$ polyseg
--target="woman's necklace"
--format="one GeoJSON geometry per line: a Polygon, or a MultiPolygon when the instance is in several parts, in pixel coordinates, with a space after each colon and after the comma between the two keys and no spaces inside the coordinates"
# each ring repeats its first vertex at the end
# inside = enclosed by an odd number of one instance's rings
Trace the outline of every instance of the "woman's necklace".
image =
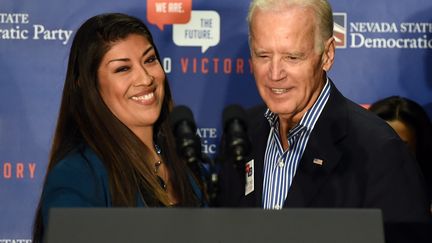
{"type": "MultiPolygon", "coordinates": [[[[154,164],[154,172],[157,177],[158,180],[161,187],[166,191],[167,191],[167,185],[163,178],[158,174],[160,166],[161,166],[162,162],[159,158],[159,160],[154,164]]],[[[161,152],[161,151],[160,147],[156,144],[154,146],[158,156],[159,156],[160,159],[161,152]]]]}

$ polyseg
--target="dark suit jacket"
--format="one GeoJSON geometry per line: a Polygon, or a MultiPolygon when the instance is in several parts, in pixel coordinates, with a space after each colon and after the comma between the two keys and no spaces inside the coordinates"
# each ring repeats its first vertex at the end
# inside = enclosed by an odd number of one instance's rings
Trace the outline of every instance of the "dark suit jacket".
{"type": "MultiPolygon", "coordinates": [[[[368,111],[342,96],[332,82],[330,97],[312,132],[290,188],[285,202],[284,207],[346,208],[378,208],[382,209],[384,221],[426,221],[430,218],[429,205],[424,186],[424,182],[416,163],[403,143],[395,132],[383,121],[368,111]],[[312,162],[315,158],[323,160],[323,165],[318,165],[312,162]]],[[[248,111],[248,131],[252,145],[252,153],[247,161],[254,159],[254,180],[255,188],[253,192],[245,196],[245,172],[234,170],[229,160],[223,163],[220,176],[220,194],[218,200],[221,206],[236,207],[262,207],[263,170],[265,149],[268,136],[270,130],[269,123],[264,116],[266,106],[259,106],[248,111]]]]}

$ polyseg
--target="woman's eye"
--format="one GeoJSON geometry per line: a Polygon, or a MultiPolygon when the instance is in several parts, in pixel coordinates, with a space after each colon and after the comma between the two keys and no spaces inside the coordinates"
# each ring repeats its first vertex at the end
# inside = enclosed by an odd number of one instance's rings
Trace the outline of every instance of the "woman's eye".
{"type": "Polygon", "coordinates": [[[125,66],[121,66],[121,67],[115,69],[115,73],[124,72],[129,70],[129,67],[125,66]]]}
{"type": "Polygon", "coordinates": [[[146,59],[144,63],[152,63],[156,61],[157,61],[157,57],[154,55],[150,56],[150,57],[146,59]]]}

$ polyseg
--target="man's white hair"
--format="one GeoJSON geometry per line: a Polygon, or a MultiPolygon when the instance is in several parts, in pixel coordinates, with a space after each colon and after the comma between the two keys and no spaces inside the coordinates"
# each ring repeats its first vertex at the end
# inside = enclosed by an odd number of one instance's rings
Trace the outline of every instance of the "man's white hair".
{"type": "Polygon", "coordinates": [[[327,0],[252,0],[251,4],[250,4],[247,18],[249,30],[249,43],[251,40],[251,29],[253,18],[253,14],[256,9],[259,9],[265,11],[282,11],[287,8],[295,5],[306,8],[309,8],[313,10],[316,24],[318,30],[316,34],[315,43],[315,48],[318,52],[322,52],[324,49],[324,44],[326,40],[333,36],[333,15],[332,11],[331,6],[327,0]]]}

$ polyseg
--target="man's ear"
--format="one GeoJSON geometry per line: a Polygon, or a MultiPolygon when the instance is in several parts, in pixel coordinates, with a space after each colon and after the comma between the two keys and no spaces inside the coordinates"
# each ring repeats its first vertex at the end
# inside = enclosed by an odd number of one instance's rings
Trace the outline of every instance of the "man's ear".
{"type": "Polygon", "coordinates": [[[322,55],[322,67],[324,71],[328,72],[331,68],[334,62],[335,52],[335,40],[333,36],[332,36],[325,42],[324,47],[324,51],[322,55]]]}

